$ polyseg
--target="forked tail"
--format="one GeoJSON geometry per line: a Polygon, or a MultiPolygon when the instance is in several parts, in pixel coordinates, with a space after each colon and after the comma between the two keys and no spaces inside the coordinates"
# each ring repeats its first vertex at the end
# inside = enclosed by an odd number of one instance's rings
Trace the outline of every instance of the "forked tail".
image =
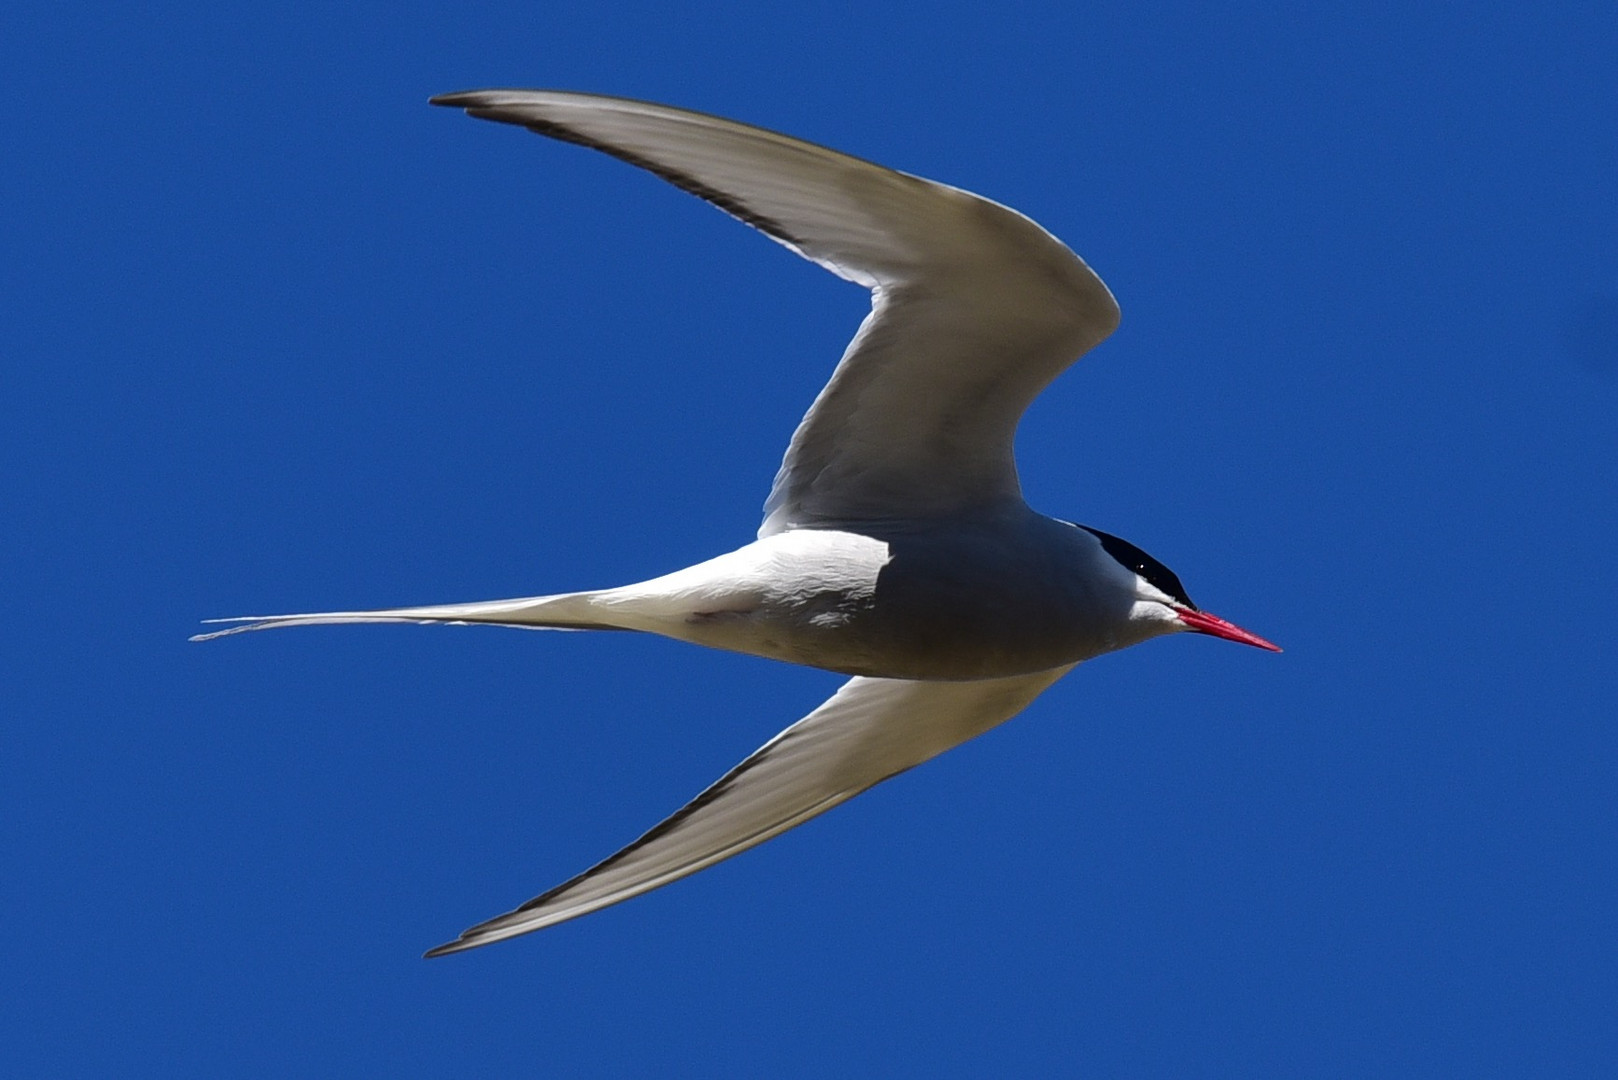
{"type": "Polygon", "coordinates": [[[364,623],[414,623],[483,624],[554,630],[629,629],[606,620],[612,613],[592,603],[598,592],[573,593],[493,601],[364,611],[333,612],[267,616],[252,616],[205,620],[209,623],[236,624],[190,637],[190,641],[204,641],[243,632],[299,626],[364,623]]]}

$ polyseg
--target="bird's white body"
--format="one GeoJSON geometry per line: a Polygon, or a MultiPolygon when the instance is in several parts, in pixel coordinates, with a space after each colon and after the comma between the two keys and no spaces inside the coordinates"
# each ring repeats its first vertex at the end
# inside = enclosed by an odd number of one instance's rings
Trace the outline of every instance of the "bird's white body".
{"type": "Polygon", "coordinates": [[[1012,451],[1017,421],[1044,385],[1117,326],[1118,306],[1098,277],[1070,250],[1025,216],[987,199],[758,128],[655,104],[561,92],[500,90],[451,95],[434,101],[604,151],[694,193],[872,294],[872,310],[788,445],[757,540],[724,555],[648,581],[609,589],[477,603],[225,620],[242,624],[201,637],[286,626],[365,622],[483,623],[549,629],[625,629],[854,675],[832,699],[761,748],[674,815],[614,856],[513,911],[474,928],[431,954],[465,949],[555,924],[657,887],[763,841],[1013,716],[1077,662],[1166,633],[1194,630],[1274,648],[1192,605],[1172,572],[1124,540],[1037,514],[1022,499],[1012,451]]]}

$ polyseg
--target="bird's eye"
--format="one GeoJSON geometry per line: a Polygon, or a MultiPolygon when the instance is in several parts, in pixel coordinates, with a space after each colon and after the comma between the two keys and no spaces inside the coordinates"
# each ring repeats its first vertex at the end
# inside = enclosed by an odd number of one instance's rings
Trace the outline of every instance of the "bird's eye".
{"type": "Polygon", "coordinates": [[[1160,562],[1136,546],[1120,538],[1086,526],[1079,526],[1099,539],[1105,551],[1122,565],[1142,577],[1153,586],[1193,611],[1200,610],[1190,599],[1176,574],[1160,562]]]}

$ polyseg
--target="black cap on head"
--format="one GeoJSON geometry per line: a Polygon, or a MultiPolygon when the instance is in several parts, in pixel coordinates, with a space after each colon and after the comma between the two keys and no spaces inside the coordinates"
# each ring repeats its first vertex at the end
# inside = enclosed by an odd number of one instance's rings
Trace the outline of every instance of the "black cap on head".
{"type": "Polygon", "coordinates": [[[1086,526],[1078,526],[1096,537],[1109,555],[1126,568],[1139,575],[1153,586],[1193,611],[1200,610],[1190,599],[1176,574],[1160,562],[1136,546],[1120,538],[1086,526]]]}

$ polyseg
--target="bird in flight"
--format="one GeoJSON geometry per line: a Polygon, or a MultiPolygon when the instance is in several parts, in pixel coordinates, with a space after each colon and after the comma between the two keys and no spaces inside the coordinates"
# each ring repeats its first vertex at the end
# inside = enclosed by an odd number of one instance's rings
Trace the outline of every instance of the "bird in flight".
{"type": "Polygon", "coordinates": [[[278,627],[377,622],[492,624],[529,628],[633,630],[852,675],[828,701],[783,731],[629,846],[517,908],[469,929],[428,957],[469,949],[566,921],[667,884],[763,842],[1011,718],[1079,662],[1162,635],[1190,631],[1275,651],[1277,646],[1195,606],[1175,573],[1125,539],[1038,514],[1022,498],[1013,456],[1014,431],[1028,404],[1054,377],[1116,329],[1120,310],[1105,284],[1075,253],[1026,216],[983,197],[773,132],[705,114],[633,100],[560,91],[486,90],[436,96],[431,102],[602,151],[697,195],[809,260],[872,291],[872,309],[790,440],[753,543],[653,580],[608,589],[475,603],[218,620],[235,624],[192,640],[278,627]]]}

